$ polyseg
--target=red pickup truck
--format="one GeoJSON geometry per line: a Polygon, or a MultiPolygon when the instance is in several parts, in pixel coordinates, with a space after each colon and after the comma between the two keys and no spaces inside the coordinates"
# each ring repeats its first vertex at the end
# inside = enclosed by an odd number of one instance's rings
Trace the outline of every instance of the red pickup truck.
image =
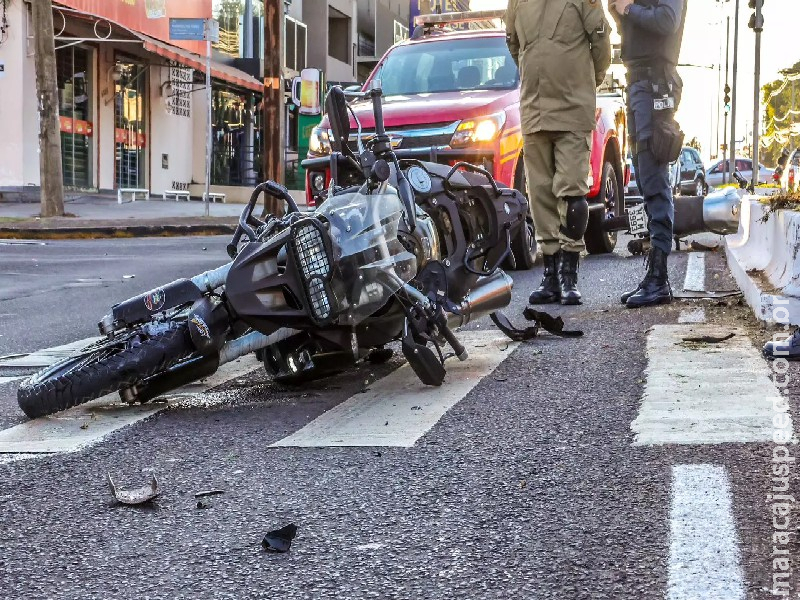
{"type": "MultiPolygon", "coordinates": [[[[416,158],[453,165],[460,160],[481,165],[493,174],[496,180],[527,193],[522,155],[523,144],[519,110],[519,74],[505,44],[505,32],[499,29],[455,31],[419,26],[411,38],[392,47],[381,59],[365,84],[364,90],[378,84],[383,89],[385,125],[399,158],[416,158]]],[[[623,192],[627,176],[623,157],[627,155],[625,110],[620,94],[599,94],[597,104],[597,120],[590,163],[585,167],[590,189],[590,221],[585,240],[589,253],[613,252],[617,234],[605,232],[602,227],[604,219],[624,214],[623,192]]],[[[512,248],[517,268],[531,268],[537,256],[532,221],[513,244],[512,248]]],[[[323,166],[309,166],[306,175],[307,201],[311,207],[325,194],[330,176],[323,166]]],[[[330,153],[328,119],[324,117],[312,134],[308,158],[319,158],[330,153]]],[[[358,102],[352,106],[366,136],[374,130],[371,103],[358,102]]]]}

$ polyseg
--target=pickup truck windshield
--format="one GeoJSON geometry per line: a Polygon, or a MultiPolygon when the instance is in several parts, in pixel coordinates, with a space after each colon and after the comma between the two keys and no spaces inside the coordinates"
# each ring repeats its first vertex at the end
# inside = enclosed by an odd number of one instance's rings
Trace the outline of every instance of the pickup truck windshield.
{"type": "Polygon", "coordinates": [[[518,71],[510,55],[504,37],[479,37],[468,39],[444,39],[398,46],[389,53],[374,77],[380,80],[384,96],[463,91],[481,89],[515,89],[519,83],[518,71]]]}

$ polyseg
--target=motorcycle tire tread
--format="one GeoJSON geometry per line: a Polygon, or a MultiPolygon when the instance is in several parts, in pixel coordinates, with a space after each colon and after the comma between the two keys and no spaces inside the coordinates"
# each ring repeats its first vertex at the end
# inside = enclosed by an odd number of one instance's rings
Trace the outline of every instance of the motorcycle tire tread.
{"type": "Polygon", "coordinates": [[[19,406],[29,418],[36,418],[62,411],[136,384],[143,379],[165,370],[193,352],[187,324],[183,324],[158,336],[146,340],[135,348],[127,348],[99,362],[93,362],[76,369],[72,369],[54,378],[40,379],[41,375],[52,369],[54,365],[47,367],[24,382],[18,389],[17,396],[19,406]]]}

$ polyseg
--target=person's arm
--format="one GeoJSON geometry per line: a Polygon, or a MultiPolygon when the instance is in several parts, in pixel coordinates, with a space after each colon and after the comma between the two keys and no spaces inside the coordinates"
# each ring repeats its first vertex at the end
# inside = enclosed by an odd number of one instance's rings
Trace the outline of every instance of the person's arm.
{"type": "Polygon", "coordinates": [[[641,28],[648,30],[661,35],[668,35],[676,33],[679,29],[683,14],[684,0],[659,0],[658,6],[652,7],[647,7],[635,4],[631,4],[628,14],[623,18],[628,19],[641,28]]]}
{"type": "Polygon", "coordinates": [[[519,41],[516,33],[515,22],[517,0],[508,0],[507,10],[505,15],[506,33],[506,41],[512,58],[517,66],[519,68],[519,59],[518,61],[520,46],[519,41]]]}
{"type": "Polygon", "coordinates": [[[588,4],[584,2],[582,15],[584,27],[591,45],[591,54],[594,65],[596,86],[600,85],[604,80],[608,69],[611,63],[611,49],[609,24],[601,7],[596,1],[588,4]]]}

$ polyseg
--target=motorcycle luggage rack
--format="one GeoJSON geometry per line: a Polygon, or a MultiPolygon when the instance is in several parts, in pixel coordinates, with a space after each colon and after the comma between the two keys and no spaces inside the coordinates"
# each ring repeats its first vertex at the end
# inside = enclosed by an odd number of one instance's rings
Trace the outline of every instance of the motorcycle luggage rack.
{"type": "Polygon", "coordinates": [[[246,235],[249,241],[253,242],[258,238],[255,230],[267,224],[252,214],[259,197],[263,191],[277,199],[283,199],[288,204],[288,213],[299,213],[300,211],[294,199],[285,187],[271,180],[269,180],[256,186],[253,191],[247,205],[240,215],[238,225],[231,241],[226,248],[230,258],[235,259],[238,253],[238,245],[242,235],[246,235]]]}
{"type": "Polygon", "coordinates": [[[455,163],[444,179],[445,184],[449,186],[449,182],[453,175],[461,168],[465,170],[475,172],[486,176],[496,196],[501,195],[500,189],[492,175],[487,170],[472,164],[461,161],[456,163],[455,163]]]}

